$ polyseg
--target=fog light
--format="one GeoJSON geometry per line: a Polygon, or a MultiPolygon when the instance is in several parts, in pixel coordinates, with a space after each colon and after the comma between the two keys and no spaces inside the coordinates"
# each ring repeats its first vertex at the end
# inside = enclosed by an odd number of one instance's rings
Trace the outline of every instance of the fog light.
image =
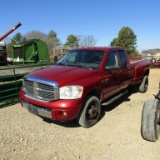
{"type": "Polygon", "coordinates": [[[61,116],[67,116],[67,113],[64,111],[60,111],[57,113],[61,116]]]}

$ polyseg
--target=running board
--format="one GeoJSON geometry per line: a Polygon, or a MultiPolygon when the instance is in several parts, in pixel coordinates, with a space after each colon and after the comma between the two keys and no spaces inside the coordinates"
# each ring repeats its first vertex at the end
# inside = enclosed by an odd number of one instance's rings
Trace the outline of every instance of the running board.
{"type": "Polygon", "coordinates": [[[127,92],[128,94],[128,90],[127,90],[123,92],[113,98],[106,102],[104,102],[101,104],[102,106],[111,104],[113,102],[118,99],[122,96],[126,94],[127,92]]]}

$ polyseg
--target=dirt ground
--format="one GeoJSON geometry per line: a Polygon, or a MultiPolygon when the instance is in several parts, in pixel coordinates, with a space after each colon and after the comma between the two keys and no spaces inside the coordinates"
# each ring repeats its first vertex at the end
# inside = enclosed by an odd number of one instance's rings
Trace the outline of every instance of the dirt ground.
{"type": "Polygon", "coordinates": [[[160,80],[160,69],[151,69],[149,80],[149,88],[146,94],[139,93],[129,94],[112,104],[103,108],[103,114],[99,122],[91,128],[83,128],[77,125],[75,121],[69,122],[61,122],[46,121],[30,113],[18,104],[6,108],[0,109],[0,160],[156,160],[160,159],[160,140],[152,143],[142,139],[140,130],[141,126],[141,114],[144,101],[154,97],[152,96],[158,92],[158,84],[160,80]]]}

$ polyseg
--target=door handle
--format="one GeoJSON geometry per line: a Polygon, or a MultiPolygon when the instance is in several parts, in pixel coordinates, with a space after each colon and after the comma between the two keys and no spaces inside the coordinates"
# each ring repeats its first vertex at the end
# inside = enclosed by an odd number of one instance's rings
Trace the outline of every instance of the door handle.
{"type": "Polygon", "coordinates": [[[122,74],[122,71],[120,71],[116,72],[120,75],[122,74]]]}

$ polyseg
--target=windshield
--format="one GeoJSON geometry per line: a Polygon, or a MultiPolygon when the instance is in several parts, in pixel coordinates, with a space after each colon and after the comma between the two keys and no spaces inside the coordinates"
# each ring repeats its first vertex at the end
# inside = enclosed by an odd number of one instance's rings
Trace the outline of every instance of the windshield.
{"type": "Polygon", "coordinates": [[[73,66],[85,68],[92,69],[98,69],[101,63],[104,53],[104,51],[98,50],[72,50],[70,51],[63,56],[56,64],[57,65],[73,66]]]}

